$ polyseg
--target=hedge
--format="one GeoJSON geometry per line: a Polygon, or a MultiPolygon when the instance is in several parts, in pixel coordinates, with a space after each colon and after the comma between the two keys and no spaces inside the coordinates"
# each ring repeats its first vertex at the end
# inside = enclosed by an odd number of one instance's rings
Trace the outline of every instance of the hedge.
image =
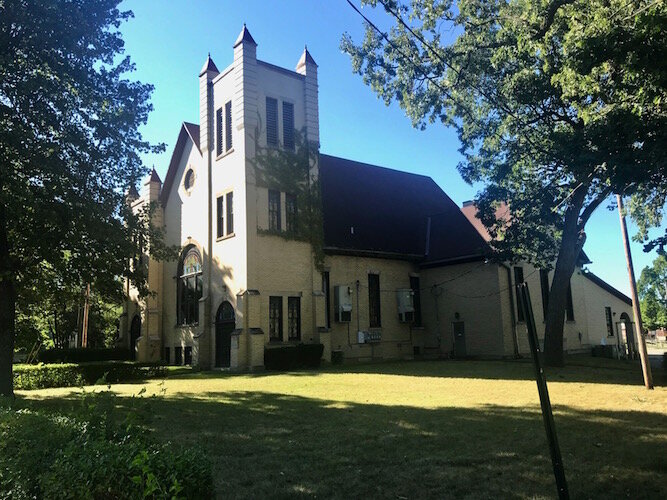
{"type": "MultiPolygon", "coordinates": [[[[83,402],[89,409],[76,411],[68,410],[68,415],[24,409],[0,408],[0,498],[24,499],[41,498],[123,499],[160,498],[211,498],[213,494],[213,481],[209,459],[199,451],[170,444],[157,444],[142,428],[128,423],[129,413],[124,421],[113,416],[117,402],[110,396],[100,395],[105,401],[102,406],[98,404],[99,398],[84,397],[83,402]]],[[[133,398],[133,402],[141,403],[141,398],[133,398]]],[[[131,417],[136,420],[136,411],[131,417]]]]}
{"type": "Polygon", "coordinates": [[[39,352],[37,356],[38,361],[44,363],[73,363],[88,362],[111,361],[123,361],[132,359],[132,353],[129,348],[121,347],[113,348],[79,348],[51,349],[39,352]]]}
{"type": "Polygon", "coordinates": [[[323,344],[299,344],[295,345],[274,347],[266,347],[264,353],[264,365],[267,370],[275,370],[279,371],[290,370],[301,368],[316,368],[320,366],[324,348],[323,344]]]}
{"type": "Polygon", "coordinates": [[[14,388],[18,390],[26,390],[59,387],[74,387],[84,385],[90,385],[98,383],[117,383],[166,376],[166,367],[159,364],[142,364],[126,362],[101,362],[97,363],[61,364],[14,365],[14,388]]]}

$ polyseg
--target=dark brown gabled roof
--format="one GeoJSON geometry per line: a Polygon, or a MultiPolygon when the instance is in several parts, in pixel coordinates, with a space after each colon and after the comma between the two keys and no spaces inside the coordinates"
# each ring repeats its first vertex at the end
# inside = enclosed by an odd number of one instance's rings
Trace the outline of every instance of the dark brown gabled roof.
{"type": "Polygon", "coordinates": [[[613,295],[628,305],[632,307],[632,300],[627,296],[603,280],[591,272],[589,271],[583,271],[582,275],[612,295],[613,295]]]}
{"type": "Polygon", "coordinates": [[[408,173],[322,154],[320,158],[320,178],[322,193],[325,250],[331,253],[352,253],[401,258],[432,264],[471,258],[481,258],[489,247],[461,212],[458,207],[430,177],[408,173]]]}
{"type": "Polygon", "coordinates": [[[160,195],[160,200],[163,206],[167,204],[169,193],[173,184],[178,166],[186,144],[188,139],[192,141],[198,152],[201,154],[199,143],[199,126],[188,122],[183,122],[171,158],[165,179],[160,195]]]}

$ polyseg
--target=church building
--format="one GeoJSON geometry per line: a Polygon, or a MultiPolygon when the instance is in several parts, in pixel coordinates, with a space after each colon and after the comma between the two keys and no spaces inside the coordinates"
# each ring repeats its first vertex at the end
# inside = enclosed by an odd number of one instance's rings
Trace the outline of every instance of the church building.
{"type": "MultiPolygon", "coordinates": [[[[504,265],[488,261],[488,234],[475,217],[475,206],[458,207],[431,178],[319,153],[318,65],[306,48],[292,71],[257,59],[257,44],[245,26],[233,45],[233,63],[220,71],[209,55],[199,75],[199,123],[182,123],[163,183],[155,171],[127,200],[137,212],[154,201],[158,206],[153,222],[164,228],[166,243],[181,248],[176,261],[157,261],[146,255],[133,265],[146,265],[150,295],[141,298],[129,284],[120,327],[121,342],[133,349],[139,360],[237,370],[262,369],[265,350],[287,345],[320,343],[324,346],[323,360],[360,361],[447,357],[510,357],[528,352],[524,313],[517,305],[513,284],[526,280],[531,290],[536,322],[540,330],[548,296],[550,273],[524,265],[504,265]]],[[[631,302],[627,297],[581,267],[586,263],[583,258],[572,277],[565,330],[565,350],[583,352],[600,343],[622,347],[632,339],[631,302]]]]}

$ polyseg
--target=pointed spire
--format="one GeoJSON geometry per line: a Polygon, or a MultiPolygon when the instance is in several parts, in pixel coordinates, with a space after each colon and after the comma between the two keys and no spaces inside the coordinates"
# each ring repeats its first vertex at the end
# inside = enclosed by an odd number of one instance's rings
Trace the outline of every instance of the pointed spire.
{"type": "Polygon", "coordinates": [[[219,71],[217,67],[211,58],[210,53],[210,51],[206,60],[203,66],[199,76],[203,76],[206,72],[211,71],[216,72],[214,73],[219,73],[219,71]]]}
{"type": "Polygon", "coordinates": [[[128,199],[133,200],[137,199],[139,196],[139,194],[134,184],[133,184],[128,188],[127,197],[128,199]]]}
{"type": "Polygon", "coordinates": [[[157,182],[161,184],[162,182],[157,172],[153,166],[149,182],[157,182]]]}
{"type": "Polygon", "coordinates": [[[257,46],[257,44],[251,35],[244,22],[243,28],[233,46],[234,48],[242,43],[250,43],[255,46],[257,46]]]}
{"type": "Polygon", "coordinates": [[[297,69],[302,66],[306,64],[312,64],[316,66],[317,66],[317,64],[314,60],[307,48],[307,45],[304,45],[304,50],[297,64],[297,69]]]}

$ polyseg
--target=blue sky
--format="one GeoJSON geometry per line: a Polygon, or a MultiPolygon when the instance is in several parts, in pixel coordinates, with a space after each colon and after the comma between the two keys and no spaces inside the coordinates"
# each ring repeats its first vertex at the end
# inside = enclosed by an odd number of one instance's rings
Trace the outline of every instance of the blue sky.
{"type": "MultiPolygon", "coordinates": [[[[258,58],[291,69],[295,67],[305,44],[318,64],[321,152],[431,176],[457,204],[473,198],[477,189],[464,183],[455,168],[460,158],[455,131],[436,124],[423,131],[415,130],[397,105],[386,107],[352,70],[349,57],[341,52],[339,47],[342,34],[347,31],[358,41],[363,34],[362,20],[343,0],[220,1],[208,0],[126,0],[120,7],[134,11],[135,17],[121,27],[127,50],[138,70],[131,77],[155,85],[152,101],[155,108],[143,130],[144,136],[152,142],[164,142],[168,148],[162,155],[147,155],[144,160],[148,166],[154,166],[163,179],[181,122],[198,122],[198,73],[209,51],[219,69],[231,64],[233,56],[232,46],[245,21],[257,44],[258,58]]],[[[588,222],[585,250],[593,262],[588,268],[624,293],[630,293],[617,212],[607,210],[603,205],[588,222]]],[[[655,252],[645,255],[640,244],[633,243],[632,248],[637,278],[642,268],[655,259],[655,252]]],[[[371,19],[382,21],[382,13],[364,9],[371,19]]]]}

